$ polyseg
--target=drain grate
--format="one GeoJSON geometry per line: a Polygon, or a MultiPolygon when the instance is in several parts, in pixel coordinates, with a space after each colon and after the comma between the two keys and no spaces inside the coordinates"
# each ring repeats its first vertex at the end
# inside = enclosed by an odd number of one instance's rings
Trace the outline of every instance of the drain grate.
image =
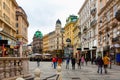
{"type": "Polygon", "coordinates": [[[82,80],[78,77],[73,77],[72,80],[82,80]]]}

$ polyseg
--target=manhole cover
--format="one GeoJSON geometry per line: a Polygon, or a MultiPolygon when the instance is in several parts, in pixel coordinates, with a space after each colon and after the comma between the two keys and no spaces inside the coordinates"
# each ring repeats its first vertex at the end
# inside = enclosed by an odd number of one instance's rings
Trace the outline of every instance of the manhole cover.
{"type": "Polygon", "coordinates": [[[80,80],[80,78],[78,77],[73,77],[72,80],[80,80]]]}

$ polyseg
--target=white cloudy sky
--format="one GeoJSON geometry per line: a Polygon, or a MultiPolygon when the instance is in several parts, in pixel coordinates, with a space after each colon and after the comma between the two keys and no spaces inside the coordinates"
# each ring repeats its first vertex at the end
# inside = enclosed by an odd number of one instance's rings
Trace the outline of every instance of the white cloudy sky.
{"type": "Polygon", "coordinates": [[[62,24],[62,27],[64,27],[66,20],[67,17],[69,17],[69,15],[74,14],[74,15],[78,15],[78,12],[82,5],[85,0],[15,0],[18,2],[19,6],[21,6],[25,11],[28,17],[29,24],[28,33],[28,38],[29,43],[32,42],[33,34],[34,36],[35,31],[40,30],[43,34],[44,35],[54,30],[55,28],[55,24],[57,19],[60,19],[62,24]]]}

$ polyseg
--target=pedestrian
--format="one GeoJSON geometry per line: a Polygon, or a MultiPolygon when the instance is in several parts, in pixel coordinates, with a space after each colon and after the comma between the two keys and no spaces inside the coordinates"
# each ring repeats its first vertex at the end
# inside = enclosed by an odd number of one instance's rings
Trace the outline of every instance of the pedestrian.
{"type": "Polygon", "coordinates": [[[85,61],[87,67],[88,58],[86,56],[85,61]]]}
{"type": "Polygon", "coordinates": [[[80,68],[81,70],[81,58],[82,57],[78,58],[77,62],[78,68],[79,69],[80,68]]]}
{"type": "Polygon", "coordinates": [[[110,57],[109,59],[108,54],[107,54],[103,57],[104,67],[105,74],[109,73],[107,71],[107,69],[110,61],[110,57]]]}
{"type": "Polygon", "coordinates": [[[58,66],[61,66],[62,62],[62,58],[58,58],[58,62],[57,60],[58,66]]]}
{"type": "Polygon", "coordinates": [[[85,62],[84,56],[82,56],[81,59],[82,66],[84,66],[84,62],[85,62]]]}
{"type": "Polygon", "coordinates": [[[102,74],[102,69],[104,62],[103,64],[103,60],[101,56],[98,56],[96,60],[98,67],[97,73],[101,72],[100,73],[102,74]]]}
{"type": "Polygon", "coordinates": [[[69,66],[70,58],[66,58],[66,69],[69,69],[69,66]]]}
{"type": "Polygon", "coordinates": [[[40,65],[40,59],[41,58],[37,57],[37,67],[41,66],[40,65]]]}
{"type": "Polygon", "coordinates": [[[52,59],[54,69],[56,69],[57,63],[57,59],[58,58],[54,57],[52,59]]]}
{"type": "Polygon", "coordinates": [[[91,64],[94,64],[95,58],[95,56],[93,56],[91,60],[91,64]]]}
{"type": "Polygon", "coordinates": [[[76,62],[75,57],[72,57],[71,61],[72,65],[72,69],[75,70],[75,64],[76,62]]]}

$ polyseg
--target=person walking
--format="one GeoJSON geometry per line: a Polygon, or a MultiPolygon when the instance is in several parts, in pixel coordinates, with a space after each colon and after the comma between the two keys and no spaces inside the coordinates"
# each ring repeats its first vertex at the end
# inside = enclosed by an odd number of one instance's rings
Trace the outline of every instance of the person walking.
{"type": "Polygon", "coordinates": [[[85,59],[86,66],[87,66],[88,60],[87,56],[85,59]]]}
{"type": "Polygon", "coordinates": [[[71,61],[72,65],[72,69],[75,70],[75,64],[76,62],[75,57],[72,57],[71,61]]]}
{"type": "Polygon", "coordinates": [[[107,71],[107,69],[110,61],[110,57],[109,59],[108,54],[107,54],[103,57],[104,67],[105,74],[109,73],[107,71]]]}
{"type": "Polygon", "coordinates": [[[102,69],[104,62],[103,64],[103,60],[101,56],[98,56],[96,60],[97,62],[98,68],[97,73],[103,74],[102,73],[102,69]]]}
{"type": "Polygon", "coordinates": [[[40,65],[40,59],[41,58],[37,57],[37,67],[41,66],[40,65]]]}
{"type": "Polygon", "coordinates": [[[78,58],[77,62],[78,68],[79,69],[80,68],[81,70],[81,58],[78,58]]]}
{"type": "Polygon", "coordinates": [[[54,57],[52,59],[54,69],[56,69],[57,63],[57,59],[58,58],[54,57]]]}
{"type": "Polygon", "coordinates": [[[58,58],[58,62],[57,60],[58,66],[61,66],[62,62],[62,58],[58,58]]]}
{"type": "Polygon", "coordinates": [[[66,69],[69,69],[69,66],[70,58],[66,58],[66,69]]]}
{"type": "Polygon", "coordinates": [[[82,66],[84,66],[84,62],[85,62],[84,56],[82,56],[81,59],[82,66]]]}

